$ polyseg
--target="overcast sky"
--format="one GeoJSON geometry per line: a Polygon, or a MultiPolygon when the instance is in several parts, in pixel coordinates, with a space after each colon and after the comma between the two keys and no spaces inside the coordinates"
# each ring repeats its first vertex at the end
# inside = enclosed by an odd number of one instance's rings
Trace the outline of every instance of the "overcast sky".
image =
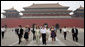
{"type": "MultiPolygon", "coordinates": [[[[23,7],[26,7],[32,5],[33,3],[38,4],[43,4],[54,3],[58,3],[64,6],[69,6],[69,10],[72,10],[73,11],[80,7],[80,4],[83,8],[84,6],[84,1],[1,1],[1,13],[4,12],[3,10],[9,9],[13,7],[20,12],[21,11],[23,11],[23,7]]],[[[1,15],[1,19],[2,18],[5,16],[1,15]]]]}

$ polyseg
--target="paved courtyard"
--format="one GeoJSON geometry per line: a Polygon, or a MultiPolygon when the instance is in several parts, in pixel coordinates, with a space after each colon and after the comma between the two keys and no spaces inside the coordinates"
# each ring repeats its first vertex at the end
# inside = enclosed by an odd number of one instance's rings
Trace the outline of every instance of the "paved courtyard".
{"type": "Polygon", "coordinates": [[[63,33],[60,33],[58,29],[57,31],[57,35],[56,40],[52,45],[52,41],[50,37],[48,41],[47,40],[47,45],[43,45],[42,43],[42,39],[41,37],[40,42],[41,43],[37,44],[36,41],[33,41],[32,36],[33,36],[31,32],[29,36],[29,41],[27,43],[23,37],[22,40],[22,41],[20,45],[18,43],[18,36],[14,33],[16,32],[12,31],[11,27],[9,30],[8,28],[6,33],[5,31],[5,36],[3,40],[1,37],[1,46],[84,46],[84,29],[78,29],[79,31],[78,37],[79,41],[78,42],[74,42],[72,39],[72,35],[70,31],[72,30],[70,28],[68,29],[69,31],[67,35],[67,40],[64,40],[63,35],[63,33]]]}

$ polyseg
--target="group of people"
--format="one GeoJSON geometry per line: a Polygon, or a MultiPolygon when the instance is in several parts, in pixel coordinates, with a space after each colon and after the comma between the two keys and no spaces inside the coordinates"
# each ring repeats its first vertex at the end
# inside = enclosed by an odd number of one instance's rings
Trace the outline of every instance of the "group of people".
{"type": "MultiPolygon", "coordinates": [[[[72,33],[73,41],[79,42],[78,41],[78,29],[74,26],[71,31],[72,33]]],[[[66,27],[65,25],[64,28],[61,29],[60,27],[60,33],[63,32],[64,36],[65,41],[66,40],[67,32],[69,32],[66,27]]]]}
{"type": "Polygon", "coordinates": [[[53,25],[51,28],[47,28],[49,27],[44,25],[43,26],[33,25],[33,27],[31,29],[28,24],[25,28],[26,29],[22,29],[22,26],[20,24],[18,29],[17,27],[15,30],[15,31],[18,36],[19,40],[19,45],[21,43],[21,39],[24,33],[24,37],[27,42],[29,39],[29,35],[31,31],[33,35],[33,40],[37,40],[36,41],[38,45],[40,43],[40,39],[42,36],[42,43],[46,45],[46,41],[48,41],[48,38],[51,37],[52,38],[52,42],[56,41],[55,40],[56,35],[56,31],[53,25]]]}
{"type": "MultiPolygon", "coordinates": [[[[21,40],[24,34],[25,41],[26,39],[27,43],[29,39],[29,35],[31,31],[33,35],[33,40],[36,40],[36,43],[39,44],[40,44],[40,38],[42,38],[42,43],[46,45],[48,43],[46,43],[48,40],[50,36],[52,38],[52,42],[53,44],[55,40],[56,41],[57,32],[57,28],[54,27],[56,26],[53,26],[50,28],[49,29],[47,25],[40,26],[35,24],[34,23],[32,27],[29,27],[29,25],[26,26],[24,30],[21,25],[18,25],[18,28],[15,28],[15,32],[17,35],[19,39],[19,45],[22,41],[21,40]]],[[[77,40],[75,41],[78,42],[78,30],[75,26],[73,29],[72,27],[72,31],[73,41],[77,40]]],[[[60,33],[63,32],[64,34],[64,38],[66,41],[67,29],[65,25],[64,28],[60,29],[60,33]]],[[[2,26],[1,30],[2,34],[2,38],[4,38],[4,33],[6,30],[4,26],[2,26]]]]}

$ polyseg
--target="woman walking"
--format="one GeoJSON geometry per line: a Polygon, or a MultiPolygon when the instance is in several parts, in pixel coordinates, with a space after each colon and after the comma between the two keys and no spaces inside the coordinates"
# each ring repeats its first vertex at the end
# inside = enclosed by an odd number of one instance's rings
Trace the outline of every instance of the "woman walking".
{"type": "Polygon", "coordinates": [[[54,43],[56,35],[55,29],[53,25],[51,28],[51,33],[52,43],[54,43]]]}
{"type": "Polygon", "coordinates": [[[24,34],[25,32],[24,37],[27,42],[28,41],[30,30],[29,25],[25,27],[25,29],[24,34]]]}
{"type": "Polygon", "coordinates": [[[40,41],[40,30],[39,26],[37,26],[35,31],[36,41],[38,45],[40,41]]]}
{"type": "Polygon", "coordinates": [[[50,30],[47,26],[46,28],[46,41],[48,41],[48,39],[50,36],[51,31],[50,30]]]}

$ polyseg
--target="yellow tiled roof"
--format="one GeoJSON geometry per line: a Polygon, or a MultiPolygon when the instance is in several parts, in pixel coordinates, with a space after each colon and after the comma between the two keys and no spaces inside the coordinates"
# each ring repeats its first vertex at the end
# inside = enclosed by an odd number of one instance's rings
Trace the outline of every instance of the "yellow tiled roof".
{"type": "Polygon", "coordinates": [[[57,3],[53,4],[34,4],[28,7],[23,7],[26,8],[53,8],[62,7],[66,7],[68,6],[63,6],[58,3],[56,4],[57,3]]]}

